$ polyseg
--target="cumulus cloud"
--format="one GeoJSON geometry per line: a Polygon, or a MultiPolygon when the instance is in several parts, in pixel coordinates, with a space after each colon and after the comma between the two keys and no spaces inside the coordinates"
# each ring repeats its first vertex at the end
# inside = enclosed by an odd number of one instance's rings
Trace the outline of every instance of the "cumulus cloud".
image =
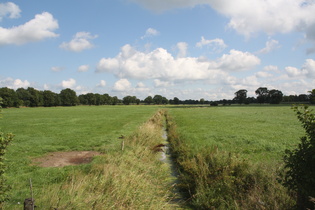
{"type": "Polygon", "coordinates": [[[5,78],[7,79],[0,80],[0,87],[7,87],[13,89],[22,88],[26,88],[30,86],[30,82],[26,80],[22,81],[21,79],[5,78]]]}
{"type": "Polygon", "coordinates": [[[52,38],[60,36],[52,31],[56,30],[59,26],[57,20],[55,20],[51,14],[47,12],[43,12],[42,14],[36,14],[35,18],[24,24],[10,28],[6,28],[0,27],[0,45],[7,45],[11,44],[20,45],[25,44],[31,42],[40,41],[47,38],[52,38]]]}
{"type": "Polygon", "coordinates": [[[285,68],[285,70],[288,76],[293,78],[300,77],[305,78],[303,77],[310,78],[315,78],[315,60],[311,59],[307,59],[301,69],[299,69],[295,67],[291,67],[291,66],[285,68]]]}
{"type": "Polygon", "coordinates": [[[76,33],[72,40],[69,42],[63,42],[59,47],[66,50],[76,52],[80,52],[84,50],[93,48],[95,46],[89,41],[98,37],[97,35],[92,35],[88,32],[79,32],[77,33],[76,33]]]}
{"type": "Polygon", "coordinates": [[[75,80],[71,78],[68,80],[63,80],[61,83],[61,87],[65,89],[66,88],[74,88],[76,84],[76,80],[75,80]]]}
{"type": "Polygon", "coordinates": [[[106,85],[106,81],[105,80],[101,80],[99,84],[98,83],[97,87],[105,87],[106,85]]]}
{"type": "Polygon", "coordinates": [[[209,5],[218,12],[222,14],[230,19],[228,26],[236,30],[237,32],[246,36],[250,36],[254,33],[262,31],[268,34],[281,33],[286,33],[294,31],[298,31],[307,32],[308,36],[313,36],[315,34],[312,28],[315,22],[315,17],[313,14],[315,10],[315,1],[293,0],[288,1],[284,0],[251,0],[250,3],[246,0],[182,0],[181,1],[175,0],[162,0],[158,1],[154,0],[129,0],[131,1],[143,5],[144,7],[154,11],[162,11],[170,9],[188,7],[205,4],[209,5]]]}
{"type": "Polygon", "coordinates": [[[145,35],[140,38],[143,39],[150,37],[159,35],[159,31],[155,30],[157,29],[152,28],[148,28],[145,33],[145,35]]]}
{"type": "Polygon", "coordinates": [[[248,70],[259,64],[260,62],[259,58],[247,52],[243,52],[234,50],[231,50],[229,54],[225,54],[220,58],[215,61],[206,61],[206,60],[193,57],[184,57],[176,58],[163,48],[158,48],[150,52],[142,52],[138,51],[129,45],[126,45],[121,48],[121,52],[114,58],[102,58],[97,65],[96,72],[110,72],[121,78],[150,79],[158,79],[162,81],[201,80],[214,79],[216,75],[220,75],[225,71],[243,71],[248,70]]]}
{"type": "Polygon", "coordinates": [[[176,46],[178,50],[178,54],[177,57],[180,58],[186,57],[187,53],[188,44],[185,42],[178,42],[176,46]]]}
{"type": "Polygon", "coordinates": [[[17,5],[11,2],[6,2],[8,3],[0,3],[0,23],[4,17],[7,17],[11,19],[18,18],[20,17],[21,10],[20,9],[17,5]]]}
{"type": "Polygon", "coordinates": [[[270,40],[266,42],[266,44],[265,48],[262,49],[257,52],[259,54],[266,54],[274,50],[279,48],[280,46],[278,41],[276,40],[270,40]]]}
{"type": "Polygon", "coordinates": [[[89,65],[82,65],[80,66],[79,66],[77,71],[80,72],[85,72],[89,70],[89,65]]]}
{"type": "Polygon", "coordinates": [[[113,87],[113,91],[120,92],[126,91],[130,90],[131,86],[131,83],[126,79],[121,79],[117,81],[116,81],[113,87]]]}
{"type": "Polygon", "coordinates": [[[230,54],[224,54],[217,62],[213,62],[211,66],[209,67],[212,68],[221,69],[227,71],[244,71],[249,70],[256,66],[260,64],[260,59],[254,55],[248,52],[244,52],[235,50],[230,50],[230,54]]]}
{"type": "Polygon", "coordinates": [[[207,48],[212,48],[212,51],[215,52],[220,52],[224,50],[227,46],[224,42],[224,40],[218,38],[211,40],[206,40],[202,35],[200,42],[196,43],[196,47],[201,48],[205,46],[209,47],[207,48]]]}

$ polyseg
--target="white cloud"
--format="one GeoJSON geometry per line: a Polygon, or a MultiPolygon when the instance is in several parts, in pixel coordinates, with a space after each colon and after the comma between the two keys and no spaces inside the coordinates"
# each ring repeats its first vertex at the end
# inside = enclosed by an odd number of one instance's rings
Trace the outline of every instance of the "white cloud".
{"type": "Polygon", "coordinates": [[[266,42],[266,44],[265,48],[262,49],[258,51],[258,54],[265,54],[270,52],[274,50],[279,48],[280,46],[278,41],[276,40],[270,40],[266,42]]]}
{"type": "Polygon", "coordinates": [[[23,81],[20,79],[7,78],[3,80],[0,80],[0,87],[7,87],[13,89],[22,88],[26,88],[30,86],[30,82],[26,80],[23,81]]]}
{"type": "Polygon", "coordinates": [[[92,39],[94,39],[98,37],[97,35],[92,36],[89,32],[78,32],[73,38],[70,42],[63,42],[59,47],[66,50],[76,52],[80,52],[84,50],[93,48],[95,46],[89,41],[92,39]]]}
{"type": "Polygon", "coordinates": [[[211,40],[206,40],[202,35],[200,42],[196,43],[196,47],[201,48],[205,46],[209,47],[207,48],[212,48],[212,51],[215,52],[220,52],[224,50],[227,46],[224,42],[224,40],[218,38],[211,40]]]}
{"type": "Polygon", "coordinates": [[[178,53],[177,57],[180,58],[186,57],[187,53],[188,44],[185,42],[178,42],[176,46],[179,52],[178,53]]]}
{"type": "Polygon", "coordinates": [[[106,81],[105,80],[101,80],[99,84],[98,83],[97,87],[105,87],[106,85],[106,81]]]}
{"type": "Polygon", "coordinates": [[[0,27],[0,45],[7,45],[11,44],[20,45],[25,44],[31,42],[39,41],[48,38],[52,38],[60,36],[52,31],[58,29],[58,24],[57,20],[55,20],[51,14],[47,12],[43,12],[42,14],[37,14],[34,19],[31,20],[23,25],[16,26],[11,28],[6,28],[0,27]]]}
{"type": "Polygon", "coordinates": [[[230,54],[224,54],[222,57],[215,61],[207,61],[203,59],[192,57],[175,58],[166,50],[162,48],[158,48],[150,52],[145,53],[135,50],[131,45],[124,45],[122,48],[120,53],[114,58],[102,58],[97,65],[96,72],[110,72],[121,78],[150,79],[158,79],[164,81],[180,81],[187,80],[191,81],[198,80],[202,80],[217,79],[217,77],[222,76],[224,71],[243,71],[248,70],[259,64],[260,60],[255,56],[247,52],[243,52],[234,50],[230,50],[230,54]]]}
{"type": "Polygon", "coordinates": [[[61,87],[65,89],[66,88],[74,88],[76,83],[76,80],[75,80],[71,78],[68,80],[63,80],[61,83],[61,87]]]}
{"type": "Polygon", "coordinates": [[[80,66],[79,66],[77,71],[80,72],[85,72],[89,70],[89,65],[82,65],[80,66]]]}
{"type": "Polygon", "coordinates": [[[260,64],[260,59],[254,55],[248,52],[243,52],[235,50],[230,50],[230,54],[224,54],[217,62],[213,62],[211,66],[208,68],[221,69],[225,71],[244,71],[249,70],[260,64]]]}
{"type": "Polygon", "coordinates": [[[148,28],[145,33],[145,35],[141,37],[141,39],[145,39],[146,38],[155,36],[159,35],[159,31],[157,31],[157,30],[152,28],[148,28]]]}
{"type": "Polygon", "coordinates": [[[11,2],[6,2],[8,3],[0,3],[0,23],[4,17],[7,17],[12,19],[17,18],[21,17],[20,16],[21,11],[19,7],[15,4],[11,2]]]}
{"type": "Polygon", "coordinates": [[[315,60],[311,59],[307,59],[301,69],[299,69],[295,67],[290,67],[290,66],[285,68],[285,70],[288,76],[292,78],[297,78],[295,77],[302,78],[315,78],[315,60]]]}
{"type": "Polygon", "coordinates": [[[154,79],[154,86],[157,87],[167,87],[173,85],[168,81],[162,81],[158,79],[154,79]]]}
{"type": "Polygon", "coordinates": [[[217,11],[230,19],[228,26],[234,29],[239,33],[248,36],[254,33],[262,31],[268,34],[281,33],[286,33],[294,31],[298,31],[307,32],[308,36],[313,36],[315,33],[312,28],[315,22],[315,17],[314,13],[315,9],[315,4],[313,0],[304,1],[306,0],[252,0],[249,2],[246,0],[182,0],[181,1],[175,0],[162,0],[158,1],[154,0],[129,0],[138,3],[151,10],[156,11],[162,11],[170,9],[188,7],[193,7],[197,5],[207,4],[217,11]]]}
{"type": "Polygon", "coordinates": [[[267,66],[266,66],[262,69],[265,71],[275,72],[278,73],[279,71],[278,67],[273,65],[269,65],[267,66]]]}
{"type": "Polygon", "coordinates": [[[50,68],[52,69],[51,70],[55,72],[59,72],[65,69],[63,68],[65,67],[55,66],[50,68]]]}
{"type": "Polygon", "coordinates": [[[271,77],[274,75],[270,73],[265,71],[260,71],[256,73],[255,76],[259,78],[266,78],[271,77]]]}
{"type": "Polygon", "coordinates": [[[129,91],[131,88],[131,83],[126,79],[121,79],[117,81],[116,81],[113,87],[113,91],[121,92],[125,91],[129,91]]]}

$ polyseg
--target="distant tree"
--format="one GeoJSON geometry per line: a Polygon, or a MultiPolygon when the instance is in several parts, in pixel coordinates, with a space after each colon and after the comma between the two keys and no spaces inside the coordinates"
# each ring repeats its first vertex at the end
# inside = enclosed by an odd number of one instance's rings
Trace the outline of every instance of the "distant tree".
{"type": "Polygon", "coordinates": [[[17,95],[19,100],[23,102],[21,102],[19,103],[23,106],[29,107],[30,105],[30,100],[31,96],[29,92],[26,89],[22,88],[18,88],[16,91],[17,95]]]}
{"type": "Polygon", "coordinates": [[[75,91],[69,88],[61,90],[60,94],[58,95],[60,95],[61,103],[62,106],[75,106],[77,105],[79,101],[75,91]]]}
{"type": "Polygon", "coordinates": [[[15,91],[12,89],[5,87],[1,88],[0,89],[0,96],[2,99],[2,105],[4,108],[9,107],[18,107],[19,105],[19,100],[17,95],[15,91]]]}
{"type": "Polygon", "coordinates": [[[141,100],[137,98],[135,101],[136,104],[139,105],[141,101],[141,100]]]}
{"type": "Polygon", "coordinates": [[[40,92],[32,87],[28,87],[27,90],[29,92],[30,98],[30,107],[36,107],[40,106],[40,92]]]}
{"type": "Polygon", "coordinates": [[[104,102],[104,104],[109,105],[113,104],[112,103],[112,97],[108,95],[110,94],[103,94],[104,102]]]}
{"type": "Polygon", "coordinates": [[[205,103],[205,99],[203,98],[200,99],[200,104],[204,104],[205,103]]]}
{"type": "Polygon", "coordinates": [[[122,101],[124,105],[130,105],[128,104],[132,103],[133,99],[132,96],[125,96],[122,101]]]}
{"type": "Polygon", "coordinates": [[[117,105],[119,102],[120,101],[117,96],[112,97],[112,101],[111,99],[112,105],[117,105]]]}
{"type": "Polygon", "coordinates": [[[96,103],[96,101],[95,94],[91,93],[87,93],[86,96],[87,104],[91,106],[91,105],[95,105],[96,103]]]}
{"type": "Polygon", "coordinates": [[[152,96],[149,96],[145,98],[144,101],[146,104],[151,105],[149,104],[153,103],[153,99],[152,96]]]}
{"type": "Polygon", "coordinates": [[[155,95],[153,98],[153,102],[158,105],[161,104],[162,104],[163,97],[160,95],[155,95]]]}
{"type": "Polygon", "coordinates": [[[264,103],[266,103],[268,98],[268,92],[269,92],[267,88],[265,87],[261,87],[259,88],[255,91],[255,94],[258,95],[257,98],[257,102],[261,104],[264,103]]]}
{"type": "Polygon", "coordinates": [[[311,90],[313,91],[309,91],[310,95],[309,98],[310,96],[310,102],[311,104],[315,104],[315,89],[311,90]]]}
{"type": "Polygon", "coordinates": [[[105,104],[105,100],[104,96],[97,93],[95,95],[95,105],[104,105],[105,104]]]}
{"type": "Polygon", "coordinates": [[[44,92],[43,90],[43,106],[48,107],[55,106],[56,102],[55,103],[56,97],[56,93],[53,93],[53,92],[49,90],[45,90],[44,92]]]}
{"type": "Polygon", "coordinates": [[[243,89],[240,90],[236,92],[235,93],[235,98],[233,98],[237,101],[238,101],[239,104],[245,103],[247,96],[247,90],[243,89]]]}
{"type": "Polygon", "coordinates": [[[298,97],[299,102],[308,102],[310,99],[308,95],[306,94],[300,94],[298,97]]]}
{"type": "Polygon", "coordinates": [[[88,105],[88,100],[87,102],[86,95],[84,94],[82,94],[78,96],[79,103],[82,105],[88,105]]]}
{"type": "Polygon", "coordinates": [[[167,98],[166,97],[162,97],[162,104],[168,104],[169,102],[167,98]]]}
{"type": "Polygon", "coordinates": [[[282,101],[283,95],[283,93],[279,90],[273,89],[269,91],[268,95],[268,99],[271,105],[272,104],[278,104],[282,101]]]}
{"type": "Polygon", "coordinates": [[[180,101],[179,98],[175,97],[174,96],[173,103],[177,105],[181,102],[180,101]]]}

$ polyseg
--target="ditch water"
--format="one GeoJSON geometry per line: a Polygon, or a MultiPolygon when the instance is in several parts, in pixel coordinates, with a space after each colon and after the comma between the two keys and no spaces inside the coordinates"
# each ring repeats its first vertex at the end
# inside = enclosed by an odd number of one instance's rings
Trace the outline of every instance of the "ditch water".
{"type": "Polygon", "coordinates": [[[175,195],[173,199],[171,200],[173,203],[180,204],[184,203],[184,199],[181,194],[177,186],[179,182],[179,178],[178,180],[179,174],[176,165],[172,158],[170,150],[170,145],[167,136],[167,131],[165,127],[163,127],[162,132],[162,137],[163,141],[162,143],[163,147],[162,148],[160,160],[161,161],[166,164],[169,169],[171,173],[170,174],[172,181],[171,180],[172,191],[174,194],[175,195]]]}

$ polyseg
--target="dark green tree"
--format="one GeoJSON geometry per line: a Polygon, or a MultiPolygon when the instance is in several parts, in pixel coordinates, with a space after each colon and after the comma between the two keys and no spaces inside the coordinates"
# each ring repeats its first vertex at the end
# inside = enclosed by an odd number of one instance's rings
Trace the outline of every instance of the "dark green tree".
{"type": "Polygon", "coordinates": [[[315,89],[311,90],[313,91],[309,91],[310,95],[310,102],[311,104],[315,104],[315,89]]]}
{"type": "Polygon", "coordinates": [[[69,88],[61,90],[60,94],[58,95],[60,95],[61,105],[64,106],[75,106],[77,105],[79,101],[78,102],[78,98],[75,91],[69,88]]]}
{"type": "Polygon", "coordinates": [[[119,102],[120,101],[117,96],[115,96],[111,98],[111,101],[112,105],[117,105],[119,102]]]}
{"type": "Polygon", "coordinates": [[[153,98],[153,102],[158,105],[161,104],[162,104],[163,98],[161,95],[155,95],[153,98]]]}
{"type": "Polygon", "coordinates": [[[19,107],[19,100],[15,91],[12,89],[5,87],[1,88],[0,89],[0,96],[2,99],[2,107],[6,108],[9,107],[19,107]]]}
{"type": "Polygon", "coordinates": [[[284,157],[285,167],[287,170],[284,177],[284,184],[292,191],[296,192],[297,196],[297,203],[298,209],[314,209],[314,204],[309,201],[310,197],[315,198],[315,145],[315,115],[307,106],[297,107],[297,106],[293,108],[296,113],[297,117],[305,130],[305,136],[300,138],[301,142],[299,143],[297,148],[292,150],[286,150],[286,153],[284,157]]]}
{"type": "Polygon", "coordinates": [[[112,103],[112,97],[108,95],[110,94],[103,94],[104,100],[104,104],[109,105],[113,104],[112,103]]]}
{"type": "Polygon", "coordinates": [[[36,107],[40,106],[40,95],[39,91],[31,87],[28,87],[27,90],[29,92],[30,100],[30,105],[28,106],[32,107],[36,107]]]}
{"type": "Polygon", "coordinates": [[[145,98],[144,101],[146,104],[151,105],[149,104],[153,103],[153,99],[152,96],[149,96],[145,98]]]}
{"type": "Polygon", "coordinates": [[[96,105],[96,99],[95,94],[91,93],[87,93],[86,96],[87,104],[91,106],[92,105],[96,105]]]}
{"type": "Polygon", "coordinates": [[[282,101],[283,97],[283,93],[279,90],[273,89],[269,91],[268,96],[268,100],[270,104],[278,104],[282,101]]]}
{"type": "Polygon", "coordinates": [[[179,98],[175,97],[174,96],[173,103],[177,105],[181,102],[180,101],[179,98]]]}
{"type": "Polygon", "coordinates": [[[56,102],[55,103],[56,97],[56,93],[53,92],[49,90],[45,90],[44,92],[43,90],[43,106],[48,107],[50,107],[55,106],[56,102]]]}
{"type": "Polygon", "coordinates": [[[261,104],[264,103],[266,103],[268,98],[268,92],[269,92],[267,88],[265,87],[259,87],[255,92],[255,93],[257,96],[257,102],[261,104]]]}
{"type": "Polygon", "coordinates": [[[240,104],[245,103],[247,96],[247,90],[244,89],[240,89],[242,90],[237,90],[239,91],[235,92],[235,96],[234,100],[235,100],[240,104]]]}
{"type": "Polygon", "coordinates": [[[124,105],[130,105],[128,104],[132,103],[133,99],[132,96],[125,96],[122,101],[124,105]]]}
{"type": "Polygon", "coordinates": [[[22,88],[18,88],[16,91],[17,95],[19,100],[23,102],[20,102],[21,106],[24,106],[29,107],[30,105],[30,100],[31,96],[29,92],[26,89],[22,88]]]}

